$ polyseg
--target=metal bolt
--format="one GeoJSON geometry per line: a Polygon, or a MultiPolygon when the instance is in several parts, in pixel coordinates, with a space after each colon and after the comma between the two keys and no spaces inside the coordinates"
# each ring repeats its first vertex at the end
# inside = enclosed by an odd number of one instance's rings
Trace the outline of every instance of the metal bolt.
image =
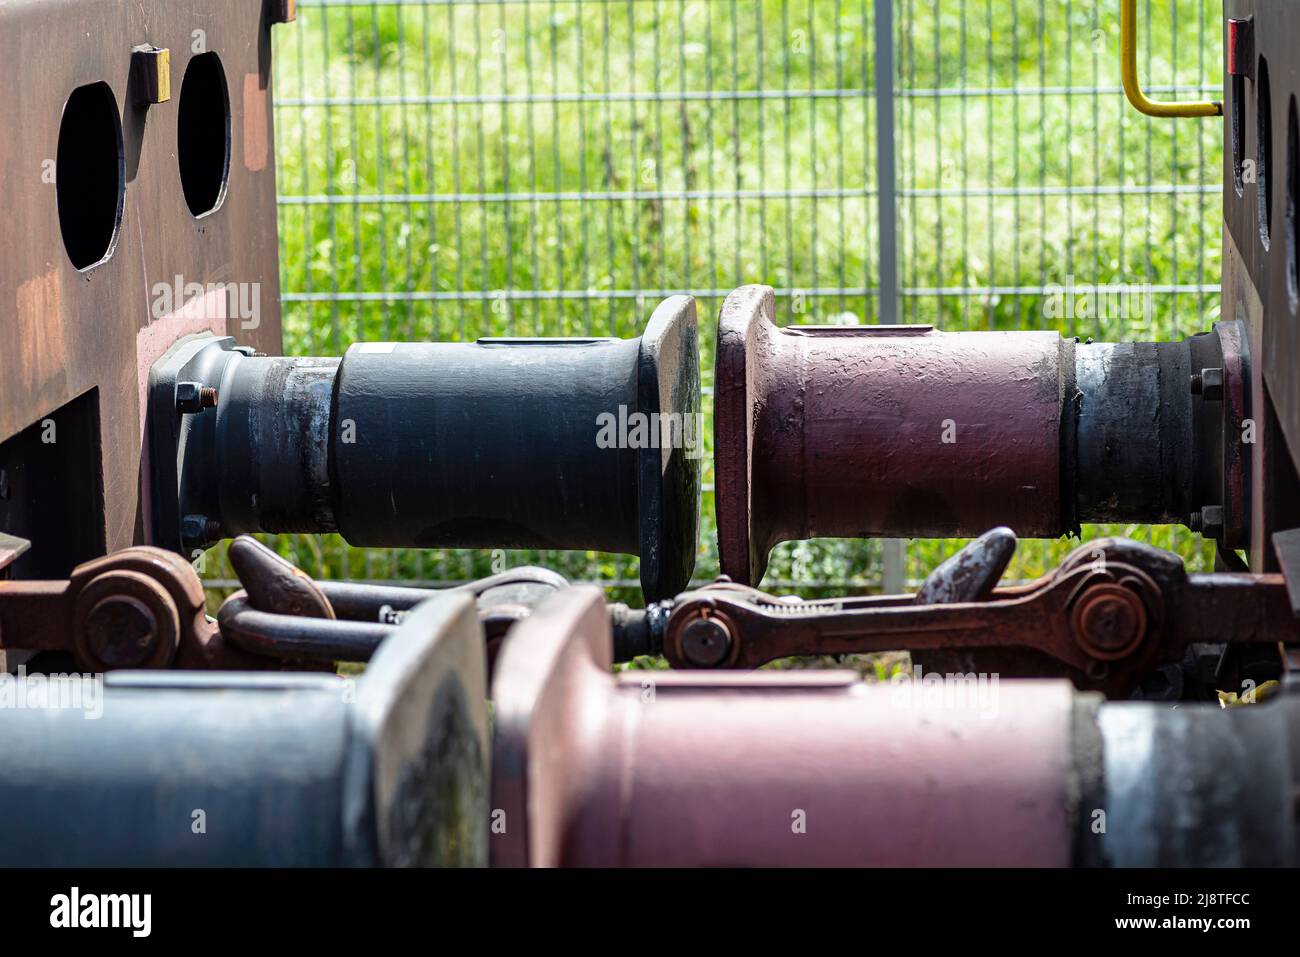
{"type": "Polygon", "coordinates": [[[185,381],[177,383],[176,390],[175,407],[180,414],[193,414],[201,412],[205,409],[215,407],[218,402],[218,393],[215,388],[202,386],[201,383],[185,381]]]}
{"type": "Polygon", "coordinates": [[[151,658],[159,637],[158,621],[152,611],[144,603],[129,595],[116,595],[104,598],[93,607],[86,619],[84,632],[87,645],[99,661],[110,667],[128,667],[139,666],[151,658]]]}
{"type": "Polygon", "coordinates": [[[1111,660],[1128,655],[1141,641],[1147,628],[1147,613],[1140,597],[1128,588],[1114,583],[1103,583],[1089,587],[1072,611],[1071,622],[1077,642],[1091,656],[1098,659],[1111,660]]]}
{"type": "Polygon", "coordinates": [[[1202,398],[1211,401],[1222,401],[1224,397],[1224,370],[1219,367],[1201,369],[1202,387],[1202,398]]]}
{"type": "Polygon", "coordinates": [[[1224,510],[1222,506],[1204,506],[1200,512],[1200,521],[1198,530],[1204,537],[1217,538],[1222,534],[1224,523],[1224,510]]]}
{"type": "Polygon", "coordinates": [[[690,664],[701,667],[713,667],[722,663],[730,653],[732,641],[730,633],[724,622],[717,618],[701,618],[692,619],[683,630],[681,644],[684,656],[690,664]]]}
{"type": "Polygon", "coordinates": [[[1190,390],[1192,394],[1197,395],[1208,401],[1222,401],[1224,394],[1224,380],[1223,369],[1218,367],[1203,368],[1199,373],[1193,373],[1190,378],[1190,390]]]}
{"type": "Polygon", "coordinates": [[[1140,681],[1140,693],[1134,696],[1143,700],[1166,701],[1177,701],[1181,699],[1185,683],[1181,664],[1171,664],[1163,666],[1140,681]]]}
{"type": "Polygon", "coordinates": [[[200,514],[185,515],[182,521],[182,536],[188,542],[210,542],[221,538],[221,526],[219,521],[200,514]]]}
{"type": "Polygon", "coordinates": [[[184,414],[191,414],[202,410],[201,399],[200,395],[202,387],[200,383],[184,381],[176,383],[175,396],[175,407],[178,412],[184,414]]]}
{"type": "Polygon", "coordinates": [[[1224,524],[1224,510],[1222,506],[1206,506],[1196,512],[1192,513],[1187,524],[1192,531],[1198,532],[1204,536],[1214,538],[1219,536],[1222,532],[1224,524]]]}
{"type": "Polygon", "coordinates": [[[7,469],[0,468],[0,500],[6,501],[10,499],[11,491],[7,469]]]}

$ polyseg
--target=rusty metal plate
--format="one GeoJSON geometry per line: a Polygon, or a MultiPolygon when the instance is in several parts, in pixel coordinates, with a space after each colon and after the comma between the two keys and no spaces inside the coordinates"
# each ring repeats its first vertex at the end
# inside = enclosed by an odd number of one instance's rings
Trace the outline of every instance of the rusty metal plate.
{"type": "Polygon", "coordinates": [[[1264,444],[1276,434],[1277,450],[1257,449],[1257,462],[1269,465],[1274,454],[1289,457],[1289,468],[1270,468],[1252,507],[1269,513],[1256,519],[1254,563],[1262,570],[1269,530],[1289,527],[1270,513],[1271,485],[1286,482],[1285,496],[1296,498],[1295,470],[1300,467],[1300,380],[1295,359],[1300,353],[1300,197],[1300,122],[1295,99],[1300,95],[1300,63],[1294,54],[1300,43],[1300,21],[1293,3],[1284,0],[1224,0],[1225,17],[1249,23],[1250,44],[1239,44],[1239,58],[1249,55],[1251,63],[1236,63],[1236,74],[1225,71],[1224,180],[1225,258],[1222,314],[1227,318],[1245,318],[1250,326],[1249,352],[1263,373],[1255,378],[1251,403],[1264,444]],[[1270,405],[1276,416],[1275,430],[1268,421],[1270,405]]]}
{"type": "Polygon", "coordinates": [[[94,503],[95,549],[112,551],[141,540],[141,393],[148,368],[178,337],[190,332],[239,330],[242,340],[268,353],[281,350],[269,29],[264,0],[109,0],[56,3],[18,0],[0,5],[0,83],[9,91],[0,146],[0,180],[6,184],[6,227],[0,237],[0,409],[0,444],[82,396],[93,403],[93,466],[78,482],[102,486],[102,503],[94,503]],[[166,84],[133,64],[133,50],[168,50],[151,65],[169,68],[166,84]],[[241,283],[243,304],[223,290],[212,296],[209,285],[241,283]],[[193,203],[217,206],[196,216],[193,203]]]}

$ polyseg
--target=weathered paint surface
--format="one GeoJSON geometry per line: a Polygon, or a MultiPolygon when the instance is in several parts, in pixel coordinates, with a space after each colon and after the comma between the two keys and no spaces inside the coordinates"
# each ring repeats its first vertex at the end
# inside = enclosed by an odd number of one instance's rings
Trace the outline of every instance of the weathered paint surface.
{"type": "Polygon", "coordinates": [[[0,5],[0,74],[5,89],[22,92],[7,99],[4,143],[0,148],[0,182],[6,184],[5,227],[0,237],[0,341],[0,444],[80,396],[92,395],[98,406],[99,448],[95,450],[103,485],[102,535],[107,551],[122,548],[144,539],[139,507],[141,435],[140,382],[168,329],[158,330],[152,307],[154,285],[183,276],[186,283],[232,282],[258,284],[260,324],[240,334],[243,341],[269,354],[281,351],[274,166],[270,120],[270,44],[263,0],[169,0],[165,3],[124,0],[55,3],[15,0],[0,5]],[[77,270],[65,249],[56,197],[60,131],[65,105],[76,88],[106,83],[121,126],[122,205],[120,222],[110,256],[85,270],[77,270]],[[196,51],[196,31],[201,31],[202,50],[219,56],[230,93],[232,156],[244,156],[248,111],[265,132],[252,152],[266,151],[266,160],[256,170],[237,160],[230,164],[223,203],[199,220],[187,208],[177,158],[181,80],[196,51]],[[173,96],[165,102],[145,106],[131,90],[132,50],[144,44],[169,50],[173,96]],[[258,81],[245,89],[246,75],[258,81]]]}
{"type": "Polygon", "coordinates": [[[736,290],[724,305],[719,323],[715,409],[718,520],[722,570],[736,581],[758,583],[770,548],[780,541],[826,536],[847,537],[973,536],[1003,524],[1026,536],[1058,534],[1062,527],[1060,430],[1063,402],[1060,336],[1046,332],[943,333],[926,326],[776,327],[774,294],[769,287],[749,286],[736,290]]]}
{"type": "Polygon", "coordinates": [[[1074,771],[1071,741],[1072,691],[1066,682],[1020,682],[1000,688],[996,707],[924,708],[919,688],[863,685],[846,672],[611,674],[608,614],[598,589],[577,587],[552,597],[513,630],[499,658],[494,685],[493,807],[504,810],[509,827],[491,838],[495,865],[680,866],[903,866],[952,865],[1064,866],[1071,862],[1074,771]]]}

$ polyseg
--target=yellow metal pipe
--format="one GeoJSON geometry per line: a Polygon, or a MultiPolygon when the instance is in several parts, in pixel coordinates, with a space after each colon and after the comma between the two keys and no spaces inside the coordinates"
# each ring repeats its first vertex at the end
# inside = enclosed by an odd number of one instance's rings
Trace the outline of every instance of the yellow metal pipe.
{"type": "Polygon", "coordinates": [[[1157,117],[1202,117],[1223,115],[1223,104],[1219,101],[1173,102],[1151,100],[1142,90],[1137,73],[1136,0],[1121,0],[1121,53],[1123,86],[1128,100],[1140,113],[1157,117]]]}

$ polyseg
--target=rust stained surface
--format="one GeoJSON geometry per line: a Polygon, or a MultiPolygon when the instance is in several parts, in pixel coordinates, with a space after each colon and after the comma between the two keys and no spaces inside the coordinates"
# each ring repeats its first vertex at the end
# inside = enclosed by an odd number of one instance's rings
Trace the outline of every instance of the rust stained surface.
{"type": "MultiPolygon", "coordinates": [[[[1293,3],[1283,0],[1225,0],[1225,18],[1252,18],[1255,62],[1268,64],[1269,114],[1261,124],[1262,76],[1244,79],[1240,103],[1236,101],[1230,75],[1224,74],[1225,144],[1223,155],[1225,250],[1239,257],[1240,273],[1230,273],[1225,262],[1223,318],[1240,318],[1232,309],[1244,291],[1240,285],[1250,285],[1262,306],[1262,320],[1254,330],[1248,351],[1253,361],[1261,364],[1270,399],[1275,403],[1279,426],[1294,467],[1300,471],[1300,383],[1295,358],[1300,349],[1295,300],[1288,288],[1294,237],[1293,217],[1288,211],[1288,170],[1294,170],[1295,160],[1288,156],[1291,101],[1300,93],[1300,65],[1294,53],[1300,41],[1300,23],[1293,3]],[[1243,158],[1258,158],[1258,130],[1271,129],[1271,155],[1263,157],[1258,182],[1237,194],[1233,181],[1238,177],[1230,133],[1233,115],[1240,116],[1243,158]],[[1260,193],[1268,206],[1269,242],[1262,241],[1260,193]]],[[[1264,393],[1257,390],[1252,404],[1256,414],[1264,408],[1264,393]]]]}
{"type": "Polygon", "coordinates": [[[0,74],[6,88],[23,92],[7,99],[0,177],[6,192],[6,228],[0,236],[0,301],[10,305],[0,316],[0,443],[79,396],[93,393],[97,402],[106,548],[113,551],[139,540],[141,423],[138,386],[150,358],[173,332],[166,327],[152,331],[154,287],[182,275],[187,282],[227,281],[259,285],[260,326],[241,332],[241,340],[269,354],[281,351],[274,164],[270,147],[270,46],[262,0],[114,0],[54,3],[18,0],[0,5],[0,74]],[[97,83],[107,84],[120,123],[123,194],[120,223],[108,258],[79,271],[65,248],[58,209],[56,176],[43,175],[56,161],[64,107],[75,89],[97,83]],[[215,211],[197,219],[187,207],[178,162],[178,114],[196,30],[203,30],[204,50],[219,56],[230,95],[231,130],[245,129],[245,110],[257,114],[268,159],[256,170],[232,157],[223,201],[215,211]],[[130,87],[132,50],[145,44],[171,50],[173,97],[148,107],[137,102],[130,87]],[[245,76],[261,77],[254,96],[243,89],[245,76]]]}
{"type": "Polygon", "coordinates": [[[1252,18],[1253,73],[1241,79],[1240,87],[1224,72],[1225,116],[1223,162],[1223,319],[1245,319],[1249,330],[1240,353],[1248,358],[1250,388],[1243,398],[1256,429],[1255,441],[1229,468],[1248,466],[1245,488],[1249,490],[1251,567],[1262,572],[1278,567],[1271,546],[1273,533],[1300,526],[1300,370],[1295,359],[1300,352],[1300,298],[1293,293],[1298,236],[1294,206],[1294,178],[1299,160],[1293,153],[1292,140],[1300,141],[1293,105],[1300,94],[1300,63],[1294,54],[1300,39],[1300,23],[1294,4],[1285,0],[1224,0],[1224,17],[1232,19],[1252,18]],[[1234,117],[1241,123],[1241,159],[1259,164],[1256,181],[1238,192],[1234,183],[1240,176],[1231,136],[1234,117]],[[1260,157],[1259,130],[1271,129],[1271,153],[1260,157]],[[1269,97],[1261,97],[1263,71],[1258,66],[1267,63],[1269,97]]]}
{"type": "Polygon", "coordinates": [[[715,444],[719,537],[723,572],[739,582],[758,583],[770,548],[780,541],[829,536],[973,536],[1001,523],[1026,536],[1060,533],[1061,339],[1055,332],[991,332],[943,333],[926,326],[776,327],[773,290],[760,285],[737,289],[724,304],[719,324],[715,444]]]}
{"type": "Polygon", "coordinates": [[[269,158],[270,125],[268,108],[269,98],[260,77],[253,72],[243,77],[243,91],[242,96],[244,108],[242,153],[244,166],[249,172],[258,172],[266,168],[269,158]]]}
{"type": "Polygon", "coordinates": [[[140,435],[144,435],[145,419],[145,399],[150,369],[177,341],[188,336],[209,333],[215,336],[227,335],[229,304],[229,296],[223,290],[215,289],[187,301],[179,309],[149,323],[137,332],[136,351],[137,379],[137,400],[139,405],[140,435]]]}
{"type": "MultiPolygon", "coordinates": [[[[332,670],[331,665],[252,653],[233,643],[205,613],[205,590],[193,568],[181,555],[142,545],[111,553],[78,566],[68,580],[0,580],[0,652],[54,650],[70,653],[77,668],[91,673],[121,668],[170,668],[205,670],[332,670]],[[123,640],[123,622],[131,628],[129,640],[123,640]],[[132,614],[123,618],[122,608],[134,609],[132,614]]],[[[0,534],[0,560],[7,543],[15,540],[0,534]]]]}
{"type": "Polygon", "coordinates": [[[20,381],[25,390],[38,395],[45,392],[57,394],[64,376],[65,353],[61,293],[61,273],[56,269],[22,283],[17,290],[15,308],[18,347],[22,352],[23,363],[20,370],[20,381]]]}

